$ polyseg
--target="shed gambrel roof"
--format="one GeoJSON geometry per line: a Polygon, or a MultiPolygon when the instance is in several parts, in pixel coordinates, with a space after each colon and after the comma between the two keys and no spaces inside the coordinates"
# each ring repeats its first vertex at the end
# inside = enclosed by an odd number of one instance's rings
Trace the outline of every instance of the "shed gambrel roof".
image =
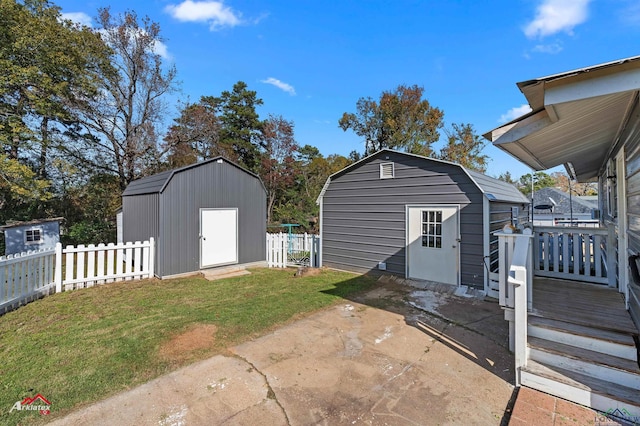
{"type": "Polygon", "coordinates": [[[258,179],[262,183],[261,179],[255,174],[228,160],[221,156],[219,156],[214,158],[179,168],[163,172],[132,181],[123,192],[122,196],[128,196],[148,194],[161,193],[175,174],[213,162],[222,161],[235,167],[258,179]]]}
{"type": "Polygon", "coordinates": [[[489,201],[493,201],[512,202],[529,204],[529,199],[519,190],[513,185],[495,178],[470,170],[460,166],[471,178],[479,189],[489,198],[489,201]]]}
{"type": "Polygon", "coordinates": [[[387,149],[383,149],[329,176],[317,200],[318,205],[325,193],[332,179],[360,166],[361,165],[386,152],[409,157],[446,164],[460,168],[471,180],[480,191],[486,196],[489,201],[496,202],[509,202],[529,204],[530,200],[513,185],[508,183],[468,169],[456,163],[438,159],[387,149]]]}

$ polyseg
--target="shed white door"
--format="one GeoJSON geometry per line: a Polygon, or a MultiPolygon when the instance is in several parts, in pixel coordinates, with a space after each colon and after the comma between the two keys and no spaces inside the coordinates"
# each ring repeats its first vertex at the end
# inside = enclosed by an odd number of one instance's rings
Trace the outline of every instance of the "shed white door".
{"type": "Polygon", "coordinates": [[[407,210],[407,276],[411,278],[422,279],[457,285],[459,274],[459,243],[458,206],[409,206],[407,210]]]}
{"type": "Polygon", "coordinates": [[[200,209],[200,268],[238,263],[238,209],[200,209]]]}

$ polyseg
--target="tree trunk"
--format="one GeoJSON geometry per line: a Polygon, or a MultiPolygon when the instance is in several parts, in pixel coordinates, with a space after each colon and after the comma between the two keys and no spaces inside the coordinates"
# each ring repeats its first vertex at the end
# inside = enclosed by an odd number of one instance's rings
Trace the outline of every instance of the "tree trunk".
{"type": "Polygon", "coordinates": [[[39,158],[38,171],[38,175],[40,179],[47,179],[47,154],[49,142],[49,137],[48,124],[49,120],[46,116],[42,120],[40,128],[41,138],[40,154],[39,158]]]}

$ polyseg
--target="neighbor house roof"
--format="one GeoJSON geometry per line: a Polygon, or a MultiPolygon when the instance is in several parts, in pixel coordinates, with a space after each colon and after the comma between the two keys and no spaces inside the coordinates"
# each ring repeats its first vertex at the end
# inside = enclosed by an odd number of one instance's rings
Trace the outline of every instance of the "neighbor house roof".
{"type": "Polygon", "coordinates": [[[628,58],[516,83],[526,98],[532,111],[483,135],[496,146],[512,155],[536,170],[544,170],[563,164],[571,176],[581,181],[594,180],[603,168],[609,153],[615,149],[628,122],[640,85],[640,55],[628,58]]]}
{"type": "Polygon", "coordinates": [[[130,182],[126,189],[123,192],[122,196],[127,196],[160,193],[164,190],[172,178],[175,174],[213,162],[225,162],[259,179],[260,180],[259,176],[226,159],[222,155],[214,158],[182,167],[149,176],[130,182]]]}
{"type": "Polygon", "coordinates": [[[318,204],[324,195],[332,179],[342,175],[377,156],[387,152],[414,158],[446,164],[457,167],[463,170],[480,191],[486,196],[489,201],[496,201],[522,203],[529,204],[529,199],[525,196],[513,185],[495,178],[493,178],[466,168],[456,163],[438,159],[387,149],[383,149],[333,174],[327,179],[317,200],[318,204]]]}
{"type": "Polygon", "coordinates": [[[0,230],[3,230],[18,227],[34,225],[51,222],[61,222],[65,219],[62,217],[55,217],[57,218],[35,219],[27,221],[13,221],[6,224],[2,226],[0,226],[0,230]]]}
{"type": "MultiPolygon", "coordinates": [[[[590,213],[593,209],[597,208],[597,195],[595,201],[587,200],[575,195],[569,196],[569,194],[556,188],[550,187],[545,188],[542,188],[534,192],[533,201],[534,208],[541,205],[548,205],[553,206],[552,212],[555,213],[568,214],[572,209],[574,213],[590,213]]],[[[536,213],[541,213],[541,211],[536,210],[536,213]]]]}

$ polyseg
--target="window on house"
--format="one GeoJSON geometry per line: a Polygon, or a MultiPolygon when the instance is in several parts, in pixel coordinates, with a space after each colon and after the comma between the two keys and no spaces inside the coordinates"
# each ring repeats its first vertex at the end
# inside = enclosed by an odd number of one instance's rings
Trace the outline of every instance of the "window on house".
{"type": "Polygon", "coordinates": [[[380,166],[380,178],[383,179],[394,178],[394,163],[381,163],[380,166]]]}
{"type": "Polygon", "coordinates": [[[442,211],[436,210],[429,210],[427,211],[422,211],[422,246],[432,248],[442,248],[442,211]]]}
{"type": "Polygon", "coordinates": [[[33,228],[35,229],[29,229],[25,231],[25,243],[28,244],[37,244],[42,242],[42,230],[38,228],[33,228]]]}

